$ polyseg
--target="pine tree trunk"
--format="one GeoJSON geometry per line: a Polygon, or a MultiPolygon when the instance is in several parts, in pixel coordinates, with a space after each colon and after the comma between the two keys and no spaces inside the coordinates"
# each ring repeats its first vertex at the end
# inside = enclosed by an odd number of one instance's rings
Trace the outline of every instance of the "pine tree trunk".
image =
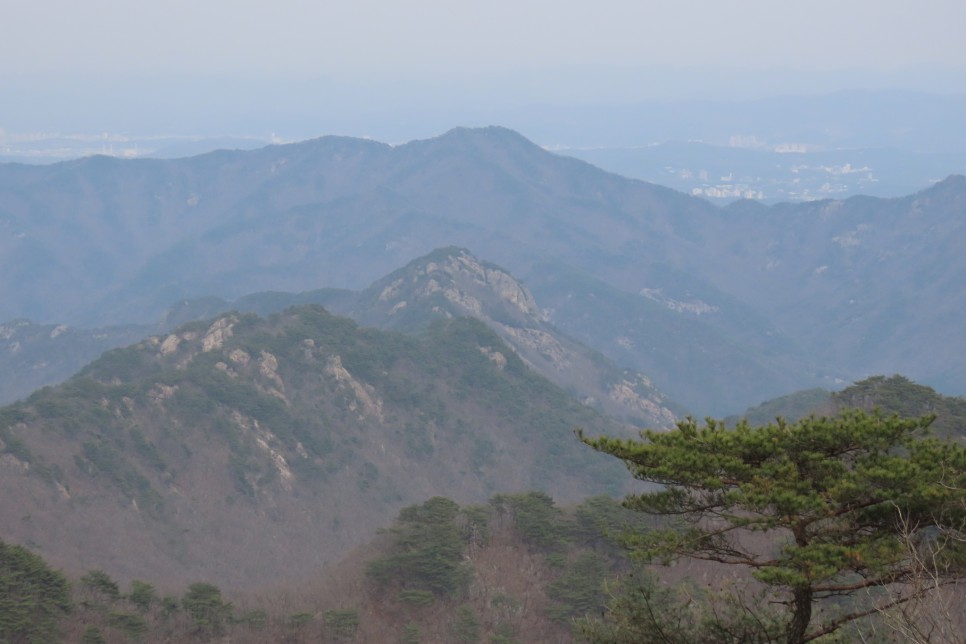
{"type": "Polygon", "coordinates": [[[812,604],[812,588],[804,585],[793,589],[793,615],[787,631],[787,640],[788,644],[803,644],[805,641],[805,634],[811,620],[812,604]]]}

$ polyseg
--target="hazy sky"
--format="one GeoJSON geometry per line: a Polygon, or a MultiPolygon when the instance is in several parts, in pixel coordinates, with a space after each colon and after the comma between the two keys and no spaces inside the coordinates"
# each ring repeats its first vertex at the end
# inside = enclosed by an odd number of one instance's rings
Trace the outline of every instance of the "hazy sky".
{"type": "Polygon", "coordinates": [[[402,72],[495,72],[589,64],[635,66],[694,65],[822,71],[846,68],[885,71],[926,64],[966,67],[966,2],[962,0],[685,0],[533,0],[359,0],[335,2],[315,0],[4,0],[0,16],[0,74],[50,72],[214,72],[295,75],[390,75],[402,72]]]}
{"type": "MultiPolygon", "coordinates": [[[[898,89],[966,95],[966,0],[477,0],[271,0],[0,0],[0,139],[4,132],[112,132],[276,135],[290,139],[336,133],[398,141],[433,135],[456,125],[507,124],[560,143],[562,136],[539,129],[553,108],[632,105],[677,99],[746,100],[782,95],[806,96],[853,89],[898,89]]],[[[557,114],[557,132],[585,132],[589,123],[610,118],[588,113],[557,114]]]]}

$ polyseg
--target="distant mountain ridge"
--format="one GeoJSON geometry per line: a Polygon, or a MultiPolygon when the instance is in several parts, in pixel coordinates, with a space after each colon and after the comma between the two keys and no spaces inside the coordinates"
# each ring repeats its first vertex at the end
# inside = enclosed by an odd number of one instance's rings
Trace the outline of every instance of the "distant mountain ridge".
{"type": "Polygon", "coordinates": [[[0,353],[0,367],[8,362],[10,368],[0,371],[0,401],[10,402],[43,384],[59,383],[105,350],[173,329],[175,325],[237,311],[268,315],[296,305],[320,304],[336,314],[346,315],[367,326],[416,334],[423,333],[436,321],[458,317],[475,317],[497,333],[529,366],[588,405],[633,425],[669,428],[684,410],[667,399],[644,374],[620,368],[597,352],[573,340],[550,325],[529,290],[499,266],[480,261],[463,248],[442,248],[396,271],[360,292],[324,289],[296,294],[276,292],[252,294],[230,303],[215,297],[183,301],[171,307],[158,325],[142,325],[86,331],[63,327],[50,328],[23,321],[0,329],[0,338],[9,341],[8,351],[0,353]],[[79,341],[89,336],[99,341],[93,344],[79,341]],[[20,372],[30,373],[35,379],[25,380],[20,372]]]}
{"type": "Polygon", "coordinates": [[[436,138],[395,146],[338,136],[244,152],[217,152],[193,158],[165,161],[94,158],[40,167],[0,164],[0,321],[26,317],[45,323],[95,326],[156,320],[171,302],[214,295],[228,300],[266,290],[298,292],[326,287],[361,288],[433,249],[455,245],[498,264],[522,280],[550,313],[549,322],[625,367],[660,378],[654,384],[700,415],[723,414],[798,388],[835,385],[876,373],[900,372],[948,392],[966,391],[966,333],[959,321],[966,295],[960,286],[966,263],[960,250],[966,243],[966,178],[953,176],[917,194],[897,199],[862,198],[768,207],[740,202],[723,209],[671,190],[609,174],[580,161],[551,154],[508,129],[456,129],[436,138]],[[648,339],[639,328],[614,328],[628,300],[633,311],[648,305],[656,329],[677,329],[679,333],[648,339]],[[553,275],[564,270],[602,288],[578,293],[553,275]],[[605,300],[600,307],[569,307],[592,296],[605,300]],[[711,354],[690,348],[714,344],[711,354]],[[705,369],[711,376],[688,379],[705,369]]]}
{"type": "Polygon", "coordinates": [[[118,321],[148,321],[170,301],[213,294],[232,297],[259,290],[306,290],[320,285],[359,288],[436,247],[458,244],[518,272],[511,248],[531,250],[535,235],[547,249],[564,246],[571,238],[599,239],[614,247],[626,239],[627,215],[607,212],[622,201],[635,210],[669,210],[682,204],[710,213],[716,210],[705,202],[662,188],[610,175],[578,160],[549,154],[512,131],[493,127],[479,130],[456,129],[434,139],[394,147],[366,140],[332,137],[251,151],[217,152],[182,160],[125,160],[97,157],[47,166],[0,165],[0,221],[10,232],[5,267],[22,269],[5,274],[26,276],[25,267],[33,268],[31,283],[69,277],[83,292],[54,288],[44,303],[25,296],[26,281],[5,280],[0,320],[21,317],[72,324],[113,313],[118,321]],[[583,192],[588,188],[607,191],[588,201],[583,192]],[[604,213],[618,228],[601,226],[604,213]]]}

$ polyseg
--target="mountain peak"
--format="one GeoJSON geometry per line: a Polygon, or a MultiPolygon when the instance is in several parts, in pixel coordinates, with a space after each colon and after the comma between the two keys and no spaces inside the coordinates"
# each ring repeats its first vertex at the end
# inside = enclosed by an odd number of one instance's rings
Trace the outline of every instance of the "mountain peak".
{"type": "Polygon", "coordinates": [[[532,294],[504,269],[478,259],[465,248],[450,246],[437,249],[411,262],[403,268],[394,272],[367,289],[366,299],[382,310],[391,318],[402,312],[407,314],[398,318],[407,321],[403,326],[414,322],[418,325],[424,324],[426,317],[480,316],[485,309],[505,321],[512,321],[517,324],[531,324],[542,320],[543,316],[532,294]],[[421,309],[417,320],[412,318],[414,307],[421,309]]]}
{"type": "Polygon", "coordinates": [[[909,196],[902,198],[902,202],[909,203],[914,210],[919,210],[927,204],[933,204],[942,209],[957,208],[956,204],[966,203],[966,176],[953,174],[935,183],[929,187],[909,196]]]}
{"type": "Polygon", "coordinates": [[[500,266],[479,260],[465,248],[451,246],[438,249],[418,259],[374,284],[362,294],[360,306],[352,316],[362,322],[384,328],[413,331],[428,326],[433,320],[463,317],[471,317],[481,320],[499,335],[527,365],[569,391],[580,391],[584,403],[636,424],[664,427],[671,426],[675,417],[665,396],[654,388],[649,379],[637,372],[621,369],[584,345],[564,335],[551,325],[530,290],[500,266]]]}
{"type": "Polygon", "coordinates": [[[928,188],[918,194],[928,194],[932,195],[939,194],[946,194],[944,195],[966,193],[966,176],[957,174],[952,174],[928,188]]]}
{"type": "Polygon", "coordinates": [[[474,149],[485,148],[511,149],[519,151],[544,151],[541,147],[514,130],[505,127],[492,125],[483,127],[456,127],[438,136],[424,141],[412,142],[417,144],[422,143],[462,147],[467,146],[474,149]]]}
{"type": "Polygon", "coordinates": [[[454,139],[472,140],[473,139],[479,140],[483,139],[490,140],[525,142],[534,145],[530,140],[514,130],[501,126],[491,125],[480,127],[471,127],[459,126],[451,129],[436,138],[437,140],[454,139]]]}

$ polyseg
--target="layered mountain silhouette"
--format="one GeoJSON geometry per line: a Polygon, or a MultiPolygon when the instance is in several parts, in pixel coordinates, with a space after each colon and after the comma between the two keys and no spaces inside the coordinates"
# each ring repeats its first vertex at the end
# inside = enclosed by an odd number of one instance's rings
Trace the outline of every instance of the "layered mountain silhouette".
{"type": "Polygon", "coordinates": [[[25,395],[40,385],[60,382],[105,351],[153,334],[165,332],[182,323],[236,311],[268,315],[296,305],[317,304],[371,327],[414,334],[423,333],[436,321],[468,316],[481,321],[498,334],[526,364],[587,405],[632,425],[669,428],[684,411],[657,389],[646,375],[620,367],[598,352],[570,338],[551,325],[527,288],[501,268],[478,259],[464,249],[452,247],[438,250],[414,261],[361,291],[327,289],[298,293],[269,292],[252,294],[231,302],[214,297],[181,301],[169,309],[157,325],[132,325],[84,331],[68,327],[50,327],[22,321],[0,328],[11,348],[0,356],[0,390],[7,403],[25,395]]]}
{"type": "Polygon", "coordinates": [[[188,159],[129,161],[99,157],[42,167],[0,165],[0,320],[28,318],[40,323],[91,326],[156,321],[171,302],[209,296],[231,299],[266,289],[296,292],[328,287],[359,289],[436,248],[456,245],[501,266],[527,284],[551,323],[625,367],[650,375],[657,386],[698,415],[729,413],[796,388],[826,386],[880,372],[900,372],[951,393],[966,390],[966,367],[958,358],[966,348],[959,314],[966,309],[962,288],[966,177],[952,177],[912,196],[896,199],[856,198],[767,207],[744,201],[722,208],[671,190],[609,174],[580,161],[549,153],[508,129],[457,129],[433,139],[394,146],[363,140],[333,137],[245,152],[222,151],[188,159]]]}

